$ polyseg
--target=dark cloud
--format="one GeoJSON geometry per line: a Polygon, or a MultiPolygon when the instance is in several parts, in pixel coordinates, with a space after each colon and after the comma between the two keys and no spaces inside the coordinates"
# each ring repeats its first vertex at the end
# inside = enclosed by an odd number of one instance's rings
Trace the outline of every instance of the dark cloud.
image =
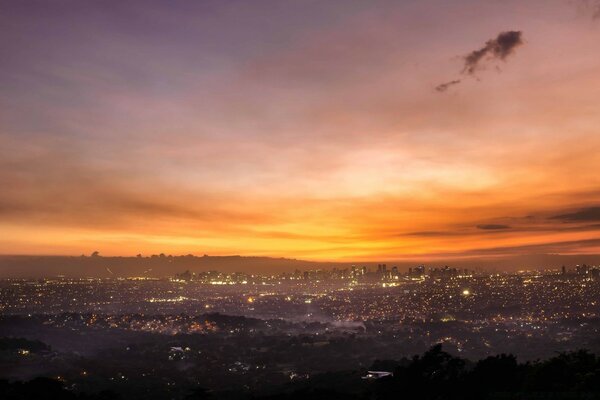
{"type": "Polygon", "coordinates": [[[477,225],[477,228],[483,230],[503,230],[511,228],[509,225],[499,224],[480,224],[482,225],[477,225]]]}
{"type": "Polygon", "coordinates": [[[458,252],[447,252],[433,253],[439,257],[463,256],[468,257],[491,256],[515,256],[520,255],[525,256],[529,256],[537,254],[576,254],[596,250],[600,245],[600,239],[585,239],[583,240],[561,241],[553,241],[544,243],[510,246],[488,247],[469,250],[458,252]]]}
{"type": "Polygon", "coordinates": [[[472,74],[481,67],[481,63],[487,60],[505,60],[508,56],[512,54],[517,47],[523,44],[522,35],[522,31],[505,31],[507,32],[502,32],[494,39],[488,40],[483,47],[470,53],[464,58],[465,64],[463,69],[463,73],[472,74]]]}
{"type": "Polygon", "coordinates": [[[547,254],[559,254],[578,253],[584,250],[596,248],[600,245],[600,239],[584,239],[586,240],[563,241],[550,242],[537,244],[489,248],[477,249],[467,252],[465,254],[474,255],[499,254],[507,254],[512,255],[521,254],[525,255],[546,253],[547,254]]]}
{"type": "Polygon", "coordinates": [[[595,207],[590,207],[578,210],[574,212],[557,215],[549,218],[551,219],[560,220],[567,222],[583,222],[600,221],[600,205],[595,207]]]}
{"type": "MultiPolygon", "coordinates": [[[[488,61],[495,60],[505,61],[507,57],[513,53],[516,48],[523,44],[522,31],[506,31],[498,34],[496,38],[488,40],[482,48],[475,50],[464,56],[464,65],[462,71],[463,74],[472,75],[478,70],[482,68],[484,63],[488,61]]],[[[451,86],[461,83],[461,79],[456,79],[440,84],[434,88],[436,91],[442,93],[446,91],[451,86]]]]}
{"type": "Polygon", "coordinates": [[[444,83],[441,84],[435,87],[435,90],[439,92],[445,92],[448,88],[461,82],[461,80],[454,80],[444,83]]]}

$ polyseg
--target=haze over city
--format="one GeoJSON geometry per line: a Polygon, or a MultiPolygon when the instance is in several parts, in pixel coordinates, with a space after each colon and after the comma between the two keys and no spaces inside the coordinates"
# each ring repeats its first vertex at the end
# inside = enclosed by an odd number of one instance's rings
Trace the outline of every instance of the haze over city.
{"type": "Polygon", "coordinates": [[[268,1],[134,2],[4,1],[0,3],[0,185],[0,253],[7,255],[79,255],[97,250],[104,255],[197,254],[287,257],[319,261],[438,260],[542,254],[585,255],[600,253],[600,157],[599,112],[600,75],[598,2],[590,1],[462,1],[426,1],[268,1]]]}

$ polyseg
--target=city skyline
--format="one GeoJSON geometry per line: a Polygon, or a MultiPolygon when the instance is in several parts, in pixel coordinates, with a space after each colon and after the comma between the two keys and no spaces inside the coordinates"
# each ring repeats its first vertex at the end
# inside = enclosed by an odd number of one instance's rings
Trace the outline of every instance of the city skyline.
{"type": "Polygon", "coordinates": [[[302,2],[172,2],[116,3],[57,1],[0,2],[0,52],[0,175],[0,254],[78,255],[98,250],[102,255],[195,254],[285,257],[321,261],[341,261],[489,259],[553,254],[577,256],[600,254],[600,146],[598,100],[600,93],[598,1],[456,1],[381,1],[368,4],[360,1],[302,2]]]}

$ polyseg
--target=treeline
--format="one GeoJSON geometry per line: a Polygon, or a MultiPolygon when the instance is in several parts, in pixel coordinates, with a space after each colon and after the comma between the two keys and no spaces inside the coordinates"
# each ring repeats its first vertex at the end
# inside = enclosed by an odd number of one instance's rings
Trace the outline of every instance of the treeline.
{"type": "Polygon", "coordinates": [[[379,379],[366,384],[359,388],[347,383],[345,390],[336,379],[340,377],[333,375],[324,381],[322,379],[316,387],[308,383],[303,387],[264,397],[261,400],[339,399],[367,399],[371,400],[406,399],[435,400],[528,399],[600,399],[600,357],[583,350],[560,354],[547,360],[523,363],[517,362],[516,356],[503,354],[486,358],[475,363],[452,355],[443,351],[441,345],[436,345],[422,355],[398,361],[376,361],[369,369],[393,372],[393,376],[379,379]]]}
{"type": "MultiPolygon", "coordinates": [[[[393,372],[393,376],[372,380],[362,380],[359,372],[337,372],[313,376],[305,381],[276,388],[267,388],[261,393],[215,392],[202,388],[190,388],[185,400],[200,399],[296,400],[390,400],[394,399],[455,400],[564,399],[600,399],[600,358],[584,350],[559,354],[547,360],[519,363],[514,356],[503,354],[472,362],[443,351],[440,344],[421,355],[397,361],[376,361],[369,369],[393,372]]],[[[91,395],[70,391],[60,382],[45,378],[38,378],[28,382],[16,382],[0,381],[0,399],[13,400],[46,399],[68,400],[105,399],[125,399],[116,393],[107,392],[91,395]]]]}
{"type": "Polygon", "coordinates": [[[5,380],[0,380],[0,399],[5,400],[113,400],[122,399],[122,397],[113,392],[107,391],[103,391],[97,394],[75,393],[73,391],[67,390],[62,382],[53,379],[40,377],[27,382],[9,382],[5,380]]]}
{"type": "Polygon", "coordinates": [[[600,398],[600,358],[584,350],[561,354],[543,361],[519,363],[514,356],[503,354],[483,359],[473,364],[442,351],[441,345],[437,345],[422,355],[395,367],[393,377],[376,383],[371,389],[373,397],[379,399],[403,398],[428,399],[480,399],[491,398],[495,399],[574,398],[600,398]]]}

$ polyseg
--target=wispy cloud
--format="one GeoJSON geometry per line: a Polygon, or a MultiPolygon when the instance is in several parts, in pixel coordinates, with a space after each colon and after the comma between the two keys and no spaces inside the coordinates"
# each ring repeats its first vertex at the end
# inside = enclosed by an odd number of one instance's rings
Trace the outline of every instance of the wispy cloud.
{"type": "Polygon", "coordinates": [[[499,224],[481,224],[476,226],[478,227],[476,228],[483,230],[505,230],[510,228],[510,226],[509,225],[499,224]]]}
{"type": "MultiPolygon", "coordinates": [[[[461,73],[468,76],[473,75],[478,71],[484,69],[488,63],[495,61],[505,61],[508,57],[514,53],[515,49],[523,44],[522,31],[506,31],[500,33],[494,38],[487,41],[483,47],[472,51],[463,58],[464,64],[461,73]]],[[[461,83],[462,79],[455,79],[447,82],[442,83],[435,87],[436,91],[441,93],[447,91],[450,87],[461,83]]]]}
{"type": "Polygon", "coordinates": [[[452,86],[461,83],[461,80],[458,79],[443,83],[435,87],[435,90],[439,92],[444,92],[450,88],[452,86]]]}
{"type": "Polygon", "coordinates": [[[505,31],[507,32],[502,32],[495,38],[487,41],[483,47],[473,51],[464,57],[464,67],[462,72],[471,75],[483,67],[486,62],[490,61],[499,60],[503,61],[509,56],[514,53],[515,49],[523,44],[522,33],[521,31],[505,31]]]}
{"type": "Polygon", "coordinates": [[[556,220],[561,220],[567,222],[593,222],[600,221],[600,206],[591,207],[585,208],[575,211],[568,213],[556,215],[550,218],[556,220]]]}

